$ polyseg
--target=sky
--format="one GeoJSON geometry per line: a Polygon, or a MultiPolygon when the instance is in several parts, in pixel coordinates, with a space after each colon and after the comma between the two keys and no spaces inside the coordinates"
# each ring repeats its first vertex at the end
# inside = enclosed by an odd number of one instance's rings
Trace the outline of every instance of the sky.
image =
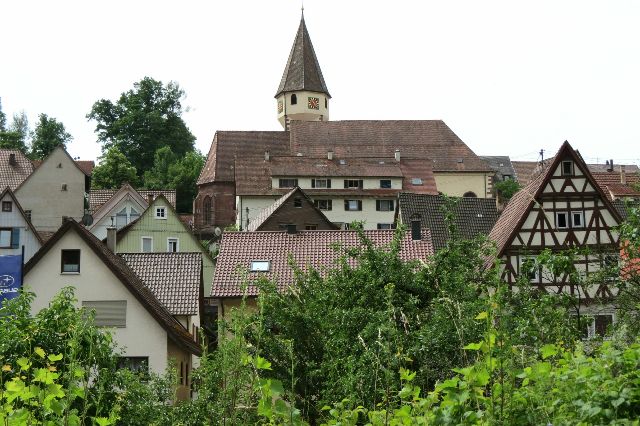
{"type": "MultiPolygon", "coordinates": [[[[331,96],[330,120],[441,119],[478,155],[508,155],[514,160],[535,160],[542,148],[546,157],[553,155],[566,139],[589,161],[602,163],[611,157],[615,163],[640,164],[640,2],[633,0],[600,1],[578,0],[529,1],[465,0],[380,1],[374,0],[305,0],[305,20],[331,96]]],[[[0,1],[0,98],[7,117],[24,109],[32,126],[41,112],[62,121],[75,140],[67,147],[72,156],[93,160],[102,153],[94,132],[96,124],[85,119],[94,102],[103,98],[115,100],[145,76],[178,83],[186,93],[183,118],[197,139],[196,147],[206,154],[216,130],[282,130],[277,120],[275,95],[300,21],[301,0],[167,1],[161,0],[61,1],[0,1]]]]}

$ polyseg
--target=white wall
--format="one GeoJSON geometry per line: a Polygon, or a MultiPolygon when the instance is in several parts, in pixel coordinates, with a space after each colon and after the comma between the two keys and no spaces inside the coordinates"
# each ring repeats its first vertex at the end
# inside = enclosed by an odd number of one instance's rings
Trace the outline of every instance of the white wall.
{"type": "Polygon", "coordinates": [[[25,251],[24,263],[26,263],[41,246],[40,242],[37,237],[28,225],[27,221],[22,215],[16,206],[11,196],[7,192],[1,201],[10,201],[12,204],[12,212],[2,212],[0,208],[0,228],[18,228],[20,234],[19,247],[14,249],[12,248],[0,248],[0,255],[19,255],[23,252],[21,247],[24,245],[25,251]]]}
{"type": "Polygon", "coordinates": [[[26,275],[24,283],[37,294],[32,307],[32,314],[36,313],[48,305],[52,298],[65,286],[75,286],[79,306],[85,301],[114,300],[127,300],[126,327],[113,329],[114,340],[124,349],[123,356],[149,356],[149,370],[163,374],[167,365],[167,333],[133,295],[73,230],[69,230],[26,275]],[[81,249],[79,274],[61,274],[61,249],[81,249]]]}

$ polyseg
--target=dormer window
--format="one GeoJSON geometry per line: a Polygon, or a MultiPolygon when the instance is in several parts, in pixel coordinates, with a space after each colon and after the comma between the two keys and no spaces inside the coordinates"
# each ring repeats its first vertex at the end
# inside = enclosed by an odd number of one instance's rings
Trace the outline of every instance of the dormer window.
{"type": "Polygon", "coordinates": [[[572,161],[562,161],[562,175],[565,176],[572,176],[574,173],[574,166],[572,161]]]}
{"type": "Polygon", "coordinates": [[[291,105],[296,105],[297,103],[297,96],[296,94],[292,94],[291,97],[291,105]]]}
{"type": "Polygon", "coordinates": [[[270,270],[270,261],[266,260],[253,260],[251,261],[250,270],[252,272],[269,272],[270,270]]]}

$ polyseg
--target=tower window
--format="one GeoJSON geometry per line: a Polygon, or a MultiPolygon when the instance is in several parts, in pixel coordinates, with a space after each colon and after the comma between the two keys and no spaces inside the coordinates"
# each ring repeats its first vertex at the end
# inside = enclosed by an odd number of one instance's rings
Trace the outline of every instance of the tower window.
{"type": "Polygon", "coordinates": [[[297,103],[297,96],[296,94],[292,94],[291,97],[291,105],[296,105],[297,103]]]}
{"type": "Polygon", "coordinates": [[[327,108],[328,104],[327,98],[325,97],[324,101],[325,105],[325,108],[327,108]]]}

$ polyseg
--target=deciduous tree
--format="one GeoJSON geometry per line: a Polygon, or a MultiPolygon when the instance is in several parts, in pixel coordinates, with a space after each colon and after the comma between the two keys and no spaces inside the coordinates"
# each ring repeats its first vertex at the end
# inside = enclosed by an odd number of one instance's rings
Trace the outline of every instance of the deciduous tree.
{"type": "Polygon", "coordinates": [[[57,146],[62,145],[64,148],[73,138],[66,130],[63,124],[52,117],[47,116],[47,114],[40,114],[35,128],[33,134],[31,150],[31,157],[34,159],[43,159],[49,155],[57,146]]]}
{"type": "Polygon", "coordinates": [[[99,165],[94,168],[92,175],[92,186],[97,189],[104,188],[120,188],[124,182],[128,182],[134,186],[138,183],[138,179],[135,167],[130,163],[123,153],[120,152],[117,147],[111,147],[100,159],[99,165]]]}

